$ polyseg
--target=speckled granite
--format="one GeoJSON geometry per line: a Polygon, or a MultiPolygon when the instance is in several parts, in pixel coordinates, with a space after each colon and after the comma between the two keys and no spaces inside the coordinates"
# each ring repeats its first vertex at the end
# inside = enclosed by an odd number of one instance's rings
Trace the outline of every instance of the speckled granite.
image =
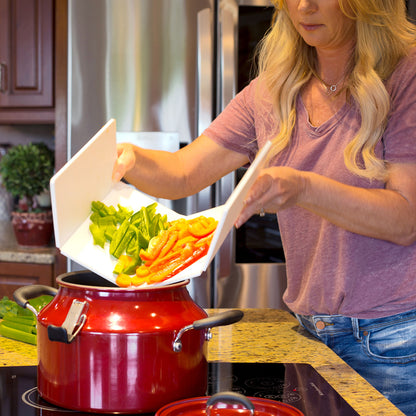
{"type": "Polygon", "coordinates": [[[24,247],[17,244],[14,234],[12,226],[10,221],[0,221],[0,261],[9,262],[31,263],[42,264],[54,264],[57,250],[54,246],[44,247],[24,247]]]}
{"type": "Polygon", "coordinates": [[[0,336],[0,366],[30,366],[37,365],[37,347],[29,344],[24,343],[11,340],[0,336]]]}
{"type": "MultiPolygon", "coordinates": [[[[403,414],[338,357],[335,353],[300,329],[295,318],[285,311],[270,309],[247,309],[242,321],[233,325],[212,329],[213,337],[208,344],[208,360],[213,361],[242,362],[285,362],[310,363],[328,381],[361,416],[397,416],[403,414]]],[[[0,366],[37,365],[36,347],[26,344],[16,342],[0,337],[0,366]]],[[[208,310],[210,314],[218,312],[217,310],[208,310]]]]}

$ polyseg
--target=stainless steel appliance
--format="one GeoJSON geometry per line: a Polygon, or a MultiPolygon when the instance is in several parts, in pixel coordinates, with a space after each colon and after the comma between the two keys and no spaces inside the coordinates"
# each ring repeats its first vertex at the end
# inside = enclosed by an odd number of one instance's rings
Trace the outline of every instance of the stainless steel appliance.
{"type": "MultiPolygon", "coordinates": [[[[267,215],[263,217],[255,216],[239,229],[231,232],[216,257],[213,272],[213,304],[219,307],[266,307],[287,309],[282,299],[286,284],[286,268],[277,221],[275,215],[267,215]]],[[[270,26],[274,9],[269,0],[220,0],[218,13],[217,84],[217,101],[216,110],[217,114],[221,112],[238,91],[245,87],[253,77],[255,66],[254,54],[256,46],[270,26]]],[[[244,173],[244,169],[240,169],[236,172],[229,174],[217,183],[215,189],[215,204],[221,204],[225,202],[244,173]]]]}
{"type": "MultiPolygon", "coordinates": [[[[110,118],[116,119],[118,140],[128,140],[147,147],[174,150],[191,141],[209,124],[214,114],[213,101],[213,60],[215,0],[68,0],[68,51],[68,109],[68,153],[71,158],[110,118]]],[[[194,197],[172,203],[170,207],[184,214],[201,211],[212,206],[212,188],[208,188],[194,197]]],[[[210,306],[210,278],[199,278],[201,287],[197,292],[201,306],[210,306]]],[[[79,266],[70,261],[69,270],[79,270],[79,266]]]]}
{"type": "MultiPolygon", "coordinates": [[[[212,120],[247,82],[251,74],[253,48],[269,27],[273,8],[268,0],[68,0],[69,46],[68,69],[69,73],[68,156],[74,155],[99,128],[111,118],[117,119],[118,140],[128,140],[144,146],[173,150],[195,139],[212,120]]],[[[286,286],[284,261],[281,257],[249,263],[243,251],[235,249],[235,233],[233,231],[205,276],[194,279],[189,287],[192,295],[198,304],[204,307],[284,307],[281,297],[286,286]],[[244,262],[237,263],[236,258],[240,254],[244,262]]],[[[192,197],[171,203],[171,207],[180,213],[189,214],[225,202],[238,180],[234,174],[192,197]]],[[[245,234],[247,247],[257,240],[257,251],[268,252],[269,236],[280,245],[275,216],[259,229],[259,222],[244,229],[245,234]]],[[[69,270],[78,270],[79,266],[71,262],[69,270]]]]}
{"type": "Polygon", "coordinates": [[[406,3],[409,17],[414,21],[416,21],[416,0],[407,0],[406,3]]]}

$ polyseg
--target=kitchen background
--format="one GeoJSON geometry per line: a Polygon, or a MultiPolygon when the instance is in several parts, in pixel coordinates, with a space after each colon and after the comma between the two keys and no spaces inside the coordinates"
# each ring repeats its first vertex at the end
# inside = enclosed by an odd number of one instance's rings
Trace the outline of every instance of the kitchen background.
{"type": "MultiPolygon", "coordinates": [[[[34,10],[22,8],[20,1],[0,0],[1,13],[0,20],[0,38],[7,39],[8,19],[21,20],[34,29],[48,25],[51,29],[49,36],[42,31],[41,43],[27,46],[41,54],[48,50],[54,59],[49,61],[53,69],[45,74],[45,79],[36,78],[32,83],[24,78],[18,95],[45,89],[45,81],[55,86],[52,103],[41,104],[29,111],[25,103],[4,101],[8,78],[13,72],[13,64],[25,69],[25,63],[33,54],[15,54],[20,60],[10,63],[9,69],[2,64],[10,58],[10,44],[0,43],[0,146],[42,141],[55,149],[58,169],[111,117],[117,120],[119,140],[136,142],[142,145],[174,150],[194,139],[249,80],[253,66],[252,53],[255,45],[269,26],[272,9],[268,0],[91,0],[42,0],[41,5],[36,2],[28,2],[34,10]],[[40,18],[34,25],[30,12],[35,12],[37,7],[40,18]],[[150,138],[150,145],[143,137],[150,138]]],[[[285,266],[275,216],[255,217],[238,233],[232,232],[205,276],[193,280],[189,291],[202,307],[268,307],[285,308],[280,298],[285,288],[285,266]]],[[[199,211],[211,206],[224,203],[245,170],[239,171],[189,199],[173,202],[160,201],[185,214],[199,211]]],[[[61,258],[59,270],[77,270],[80,266],[61,258]]],[[[410,16],[416,17],[416,0],[407,1],[410,16]]]]}

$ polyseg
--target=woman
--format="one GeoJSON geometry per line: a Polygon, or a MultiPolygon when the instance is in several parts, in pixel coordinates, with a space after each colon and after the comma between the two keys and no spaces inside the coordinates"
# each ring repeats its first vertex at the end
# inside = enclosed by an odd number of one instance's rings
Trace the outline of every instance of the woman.
{"type": "Polygon", "coordinates": [[[274,141],[268,167],[262,171],[249,193],[244,207],[236,223],[237,228],[253,214],[263,211],[277,213],[286,257],[288,284],[284,299],[304,327],[328,345],[408,415],[416,415],[414,375],[416,371],[416,294],[416,35],[416,28],[406,20],[404,0],[274,0],[276,11],[273,26],[261,44],[258,77],[234,99],[226,109],[198,139],[174,154],[143,150],[128,144],[120,145],[113,179],[125,178],[144,192],[160,197],[174,199],[193,194],[253,159],[266,140],[274,141]]]}

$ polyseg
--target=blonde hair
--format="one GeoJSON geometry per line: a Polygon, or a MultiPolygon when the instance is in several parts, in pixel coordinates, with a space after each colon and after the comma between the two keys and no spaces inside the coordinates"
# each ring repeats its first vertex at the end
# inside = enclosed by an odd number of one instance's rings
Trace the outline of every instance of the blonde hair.
{"type": "MultiPolygon", "coordinates": [[[[361,128],[344,150],[344,161],[347,168],[357,175],[371,179],[387,180],[386,164],[375,155],[375,146],[381,139],[385,129],[390,108],[390,98],[384,83],[392,73],[400,60],[409,52],[410,48],[416,45],[416,27],[407,20],[404,0],[339,0],[341,11],[356,22],[356,43],[351,70],[346,84],[347,92],[357,103],[361,118],[361,128]]],[[[309,80],[316,65],[316,56],[315,49],[306,44],[292,25],[284,0],[273,0],[275,11],[272,27],[259,45],[259,84],[268,90],[273,101],[273,107],[279,130],[273,140],[272,155],[275,155],[288,146],[296,120],[296,101],[301,89],[309,80]]]]}

